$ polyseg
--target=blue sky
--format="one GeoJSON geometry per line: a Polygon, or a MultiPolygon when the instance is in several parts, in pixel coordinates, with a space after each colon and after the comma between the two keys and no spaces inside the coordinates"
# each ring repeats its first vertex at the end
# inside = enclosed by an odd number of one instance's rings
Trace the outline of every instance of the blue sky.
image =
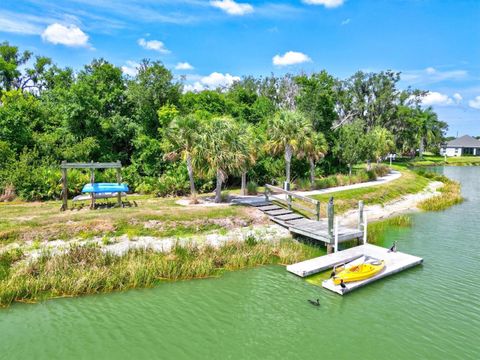
{"type": "Polygon", "coordinates": [[[1,0],[0,5],[0,41],[7,40],[23,49],[51,57],[60,65],[77,69],[95,58],[103,57],[121,67],[129,74],[135,72],[135,64],[144,58],[160,60],[178,76],[185,74],[189,88],[198,89],[229,83],[244,75],[262,75],[318,71],[324,69],[340,78],[346,77],[358,70],[375,71],[390,69],[402,72],[402,87],[410,86],[431,91],[424,103],[434,107],[441,119],[450,123],[450,135],[465,134],[480,135],[480,0],[296,0],[272,1],[250,0],[141,0],[84,0],[62,1],[34,0],[1,0]]]}

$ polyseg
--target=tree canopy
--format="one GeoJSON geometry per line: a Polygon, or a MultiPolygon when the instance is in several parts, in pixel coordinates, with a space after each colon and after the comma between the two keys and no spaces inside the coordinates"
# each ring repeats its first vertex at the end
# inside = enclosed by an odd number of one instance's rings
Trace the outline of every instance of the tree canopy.
{"type": "MultiPolygon", "coordinates": [[[[156,193],[160,195],[202,192],[217,189],[217,196],[225,182],[245,185],[246,178],[258,183],[306,178],[313,184],[315,175],[346,171],[358,162],[380,160],[390,152],[408,155],[422,155],[425,150],[435,150],[443,140],[447,126],[431,108],[421,107],[424,90],[399,88],[400,74],[392,71],[374,73],[358,72],[346,79],[339,79],[324,71],[308,74],[258,77],[246,76],[224,88],[185,92],[182,81],[159,61],[142,60],[135,76],[126,76],[119,67],[104,59],[96,59],[77,70],[59,67],[50,59],[2,42],[0,46],[0,192],[8,186],[27,199],[46,199],[58,197],[60,193],[58,164],[62,161],[120,161],[125,165],[124,178],[135,191],[156,193]]],[[[72,172],[72,191],[77,192],[89,174],[72,172]]]]}

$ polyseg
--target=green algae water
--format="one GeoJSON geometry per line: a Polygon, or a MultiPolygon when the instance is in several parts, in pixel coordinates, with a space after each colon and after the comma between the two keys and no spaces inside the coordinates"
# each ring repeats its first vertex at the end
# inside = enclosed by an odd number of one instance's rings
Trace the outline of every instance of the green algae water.
{"type": "Polygon", "coordinates": [[[287,273],[283,267],[273,266],[228,273],[220,278],[166,283],[155,288],[71,299],[57,299],[33,305],[19,304],[0,310],[0,358],[12,359],[296,359],[480,359],[480,182],[480,167],[448,167],[441,170],[448,176],[461,182],[466,202],[442,212],[414,214],[412,228],[388,229],[385,235],[385,247],[398,240],[398,250],[424,257],[424,265],[398,274],[342,297],[287,273]],[[321,307],[313,307],[306,300],[319,298],[321,307]]]}

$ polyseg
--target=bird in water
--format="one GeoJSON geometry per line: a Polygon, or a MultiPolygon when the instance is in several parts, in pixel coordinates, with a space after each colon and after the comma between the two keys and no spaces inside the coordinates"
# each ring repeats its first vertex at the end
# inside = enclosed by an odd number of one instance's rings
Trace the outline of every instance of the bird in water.
{"type": "Polygon", "coordinates": [[[340,283],[341,288],[344,289],[346,288],[346,285],[344,283],[343,278],[340,283]]]}
{"type": "Polygon", "coordinates": [[[309,299],[308,298],[308,302],[314,306],[320,306],[319,299],[316,299],[316,301],[309,299]]]}
{"type": "Polygon", "coordinates": [[[389,248],[388,252],[397,252],[397,241],[394,241],[393,245],[389,248]]]}

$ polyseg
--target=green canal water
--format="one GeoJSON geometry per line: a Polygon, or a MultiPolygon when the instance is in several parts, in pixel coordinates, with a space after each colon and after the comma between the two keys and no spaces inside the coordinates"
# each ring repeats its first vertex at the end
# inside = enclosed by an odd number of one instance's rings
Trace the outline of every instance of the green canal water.
{"type": "Polygon", "coordinates": [[[230,273],[220,278],[161,284],[156,288],[72,299],[58,299],[34,305],[16,305],[0,311],[0,358],[15,359],[325,359],[480,359],[480,167],[450,167],[442,170],[447,176],[461,181],[466,202],[440,213],[421,213],[413,215],[413,228],[387,230],[385,246],[397,239],[399,250],[424,257],[424,265],[391,277],[343,297],[336,295],[289,274],[280,266],[265,267],[230,273]],[[320,298],[321,307],[312,307],[306,300],[320,298]]]}

